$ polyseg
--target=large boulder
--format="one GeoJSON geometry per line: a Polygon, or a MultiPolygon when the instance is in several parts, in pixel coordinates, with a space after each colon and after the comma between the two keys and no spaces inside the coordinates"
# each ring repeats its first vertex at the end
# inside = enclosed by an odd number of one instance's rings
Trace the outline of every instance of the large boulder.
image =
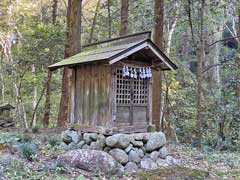
{"type": "Polygon", "coordinates": [[[148,141],[147,142],[145,147],[147,152],[151,152],[158,149],[164,145],[166,144],[166,138],[164,134],[165,133],[159,132],[154,132],[156,133],[151,133],[151,135],[148,141]]]}
{"type": "Polygon", "coordinates": [[[152,159],[148,158],[144,158],[146,159],[142,159],[140,163],[140,167],[143,169],[156,169],[157,167],[157,165],[152,159]]]}
{"type": "Polygon", "coordinates": [[[73,142],[77,144],[79,141],[79,136],[77,132],[78,131],[71,130],[67,130],[63,132],[61,133],[63,134],[61,134],[63,142],[67,143],[65,144],[71,144],[69,143],[73,142]]]}
{"type": "Polygon", "coordinates": [[[115,134],[115,135],[107,137],[106,140],[106,145],[110,147],[119,148],[124,149],[128,147],[130,143],[130,139],[129,135],[123,134],[115,134]]]}
{"type": "Polygon", "coordinates": [[[128,156],[125,151],[121,149],[116,148],[111,150],[110,150],[109,154],[120,163],[124,165],[125,164],[128,162],[128,156]]]}
{"type": "Polygon", "coordinates": [[[102,151],[95,150],[91,150],[80,149],[76,150],[73,150],[69,151],[62,155],[58,157],[58,160],[65,163],[70,166],[73,167],[96,173],[102,172],[106,174],[113,174],[111,175],[118,173],[122,168],[122,166],[111,156],[109,154],[102,151]]]}
{"type": "Polygon", "coordinates": [[[139,163],[141,160],[137,152],[133,150],[132,149],[129,153],[128,158],[130,162],[139,163]]]}

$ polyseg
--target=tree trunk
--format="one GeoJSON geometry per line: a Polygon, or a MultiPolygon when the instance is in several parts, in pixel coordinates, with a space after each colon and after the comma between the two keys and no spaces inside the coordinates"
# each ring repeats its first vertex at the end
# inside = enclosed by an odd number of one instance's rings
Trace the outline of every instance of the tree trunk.
{"type": "Polygon", "coordinates": [[[111,28],[112,25],[111,13],[111,9],[110,6],[111,8],[110,4],[110,0],[108,0],[107,6],[108,10],[108,38],[111,39],[111,33],[112,29],[111,31],[112,27],[111,28]]]}
{"type": "MultiPolygon", "coordinates": [[[[65,48],[64,57],[67,58],[76,54],[80,52],[81,50],[81,0],[68,0],[67,19],[67,28],[66,33],[65,48]]],[[[68,69],[66,66],[63,71],[62,84],[62,91],[59,110],[58,117],[58,121],[57,123],[59,127],[64,127],[69,119],[69,111],[68,113],[69,107],[69,76],[68,69]]]]}
{"type": "Polygon", "coordinates": [[[98,16],[98,11],[100,4],[100,0],[98,0],[97,3],[95,12],[92,24],[90,32],[90,34],[88,42],[90,45],[92,42],[94,30],[96,24],[97,14],[98,16]]]}
{"type": "MultiPolygon", "coordinates": [[[[46,129],[49,125],[50,114],[51,106],[51,84],[52,72],[49,70],[48,70],[46,86],[45,104],[45,110],[43,120],[43,125],[46,129]]],[[[52,11],[52,24],[54,25],[56,24],[57,10],[58,0],[53,0],[52,11]]],[[[53,57],[51,63],[55,62],[54,61],[54,58],[53,57]]]]}
{"type": "Polygon", "coordinates": [[[204,26],[204,18],[205,4],[205,0],[203,0],[201,1],[200,26],[200,47],[198,53],[198,60],[197,73],[196,92],[196,142],[196,146],[200,148],[201,147],[202,135],[202,127],[203,121],[201,104],[202,88],[202,66],[204,61],[205,55],[205,45],[204,26]]]}
{"type": "Polygon", "coordinates": [[[51,106],[50,102],[51,104],[50,98],[51,100],[51,81],[52,73],[49,69],[48,72],[48,73],[46,85],[46,96],[45,100],[46,98],[45,105],[45,111],[43,121],[43,125],[46,129],[49,125],[50,111],[51,106]]]}
{"type": "Polygon", "coordinates": [[[129,1],[127,0],[121,0],[121,17],[120,32],[120,36],[127,35],[128,33],[128,21],[129,11],[128,13],[129,9],[129,1]]]}
{"type": "Polygon", "coordinates": [[[56,24],[57,13],[58,1],[59,0],[53,0],[52,11],[52,24],[56,24]]]}
{"type": "MultiPolygon", "coordinates": [[[[162,87],[162,72],[160,71],[155,71],[154,69],[153,74],[153,81],[152,94],[154,98],[152,101],[152,120],[153,122],[156,126],[156,130],[159,131],[160,129],[160,125],[161,109],[161,97],[162,91],[161,93],[162,87]]],[[[163,50],[163,37],[164,17],[164,0],[155,0],[154,15],[153,37],[153,40],[158,47],[162,50],[163,50]]]]}
{"type": "MultiPolygon", "coordinates": [[[[33,98],[33,110],[37,109],[36,108],[37,100],[37,93],[36,78],[36,69],[34,63],[32,66],[32,73],[34,77],[34,90],[33,95],[34,93],[33,98]]],[[[33,120],[32,127],[36,127],[37,124],[36,120],[37,118],[36,113],[34,113],[33,120]]]]}

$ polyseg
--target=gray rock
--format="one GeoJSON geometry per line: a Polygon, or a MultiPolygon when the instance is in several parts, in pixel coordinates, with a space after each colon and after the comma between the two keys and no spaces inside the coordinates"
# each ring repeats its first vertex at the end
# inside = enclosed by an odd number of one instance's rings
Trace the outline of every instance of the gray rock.
{"type": "Polygon", "coordinates": [[[90,147],[90,149],[94,150],[98,150],[97,147],[97,143],[95,142],[91,142],[90,147]]]}
{"type": "Polygon", "coordinates": [[[129,162],[139,163],[141,160],[139,156],[136,151],[132,150],[128,153],[130,154],[128,156],[129,162]]]}
{"type": "Polygon", "coordinates": [[[75,142],[71,142],[68,146],[67,150],[77,149],[77,144],[75,142]]]}
{"type": "Polygon", "coordinates": [[[127,148],[126,147],[124,151],[127,153],[131,152],[130,151],[133,147],[133,145],[131,143],[127,148]]]}
{"type": "Polygon", "coordinates": [[[141,141],[139,141],[135,140],[134,136],[130,136],[130,141],[134,147],[142,147],[143,146],[143,142],[141,141]]]}
{"type": "Polygon", "coordinates": [[[120,163],[124,165],[125,164],[128,162],[128,155],[125,153],[126,152],[121,149],[116,148],[111,150],[110,150],[109,154],[120,163]]]}
{"type": "Polygon", "coordinates": [[[106,145],[110,147],[112,147],[116,146],[116,145],[118,141],[118,139],[119,137],[115,135],[111,136],[110,136],[106,138],[106,145]]]}
{"type": "Polygon", "coordinates": [[[83,136],[83,140],[84,140],[86,144],[90,145],[91,141],[92,141],[90,137],[90,133],[84,133],[83,136]]]}
{"type": "Polygon", "coordinates": [[[61,161],[70,166],[73,167],[96,173],[102,172],[106,174],[110,174],[113,175],[119,172],[119,170],[123,168],[122,167],[114,158],[107,153],[103,152],[104,151],[90,150],[79,149],[77,150],[73,150],[69,151],[62,155],[58,157],[58,161],[61,161]]]}
{"type": "Polygon", "coordinates": [[[124,170],[127,172],[132,172],[130,173],[135,172],[138,170],[138,165],[137,167],[136,163],[132,162],[129,162],[125,165],[124,170]]]}
{"type": "Polygon", "coordinates": [[[65,130],[67,131],[62,132],[61,136],[64,143],[65,142],[66,144],[70,144],[71,142],[78,143],[79,141],[79,136],[77,132],[78,131],[69,130],[65,130]]]}
{"type": "Polygon", "coordinates": [[[164,145],[166,144],[166,138],[164,134],[165,133],[159,132],[154,132],[156,133],[151,133],[151,135],[145,147],[147,152],[151,152],[158,149],[164,145]]]}
{"type": "Polygon", "coordinates": [[[166,160],[159,158],[158,158],[156,162],[158,166],[165,167],[166,167],[168,166],[168,162],[167,164],[166,160]]]}
{"type": "Polygon", "coordinates": [[[156,162],[158,158],[159,154],[159,152],[158,151],[154,151],[150,153],[149,156],[154,162],[156,162]]]}
{"type": "Polygon", "coordinates": [[[89,133],[89,136],[91,140],[96,141],[98,137],[98,134],[96,133],[89,133]]]}
{"type": "Polygon", "coordinates": [[[171,156],[167,156],[166,158],[166,162],[170,165],[180,165],[180,162],[176,159],[171,156]]]}
{"type": "Polygon", "coordinates": [[[167,157],[168,153],[167,148],[166,147],[162,147],[159,151],[159,157],[163,159],[165,159],[167,157]]]}
{"type": "Polygon", "coordinates": [[[103,149],[105,145],[106,139],[104,135],[100,134],[101,135],[98,135],[96,143],[97,149],[98,150],[103,150],[103,149]]]}
{"type": "Polygon", "coordinates": [[[152,159],[148,158],[144,158],[146,159],[142,159],[140,163],[140,167],[143,169],[156,169],[157,167],[157,165],[152,159]]]}
{"type": "Polygon", "coordinates": [[[129,135],[123,134],[116,134],[112,136],[106,138],[106,144],[111,147],[119,148],[124,149],[128,147],[130,143],[130,139],[129,135]]]}
{"type": "Polygon", "coordinates": [[[150,136],[151,133],[137,133],[132,135],[135,139],[137,141],[143,141],[145,143],[149,140],[150,136]]]}
{"type": "Polygon", "coordinates": [[[69,146],[65,143],[63,142],[62,141],[59,145],[60,148],[64,149],[68,147],[69,146]]]}
{"type": "Polygon", "coordinates": [[[111,148],[107,146],[103,149],[104,152],[108,152],[112,149],[111,148]]]}
{"type": "Polygon", "coordinates": [[[144,153],[142,149],[134,148],[132,149],[137,153],[140,158],[143,158],[144,157],[144,153]]]}
{"type": "Polygon", "coordinates": [[[80,149],[82,148],[85,143],[83,140],[81,141],[77,144],[77,148],[80,149]]]}
{"type": "Polygon", "coordinates": [[[83,149],[91,149],[89,145],[85,144],[84,144],[82,148],[83,149]]]}

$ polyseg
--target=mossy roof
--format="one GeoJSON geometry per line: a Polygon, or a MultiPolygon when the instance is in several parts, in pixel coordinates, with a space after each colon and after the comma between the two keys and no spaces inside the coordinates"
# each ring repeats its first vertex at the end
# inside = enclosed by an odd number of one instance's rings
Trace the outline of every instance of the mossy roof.
{"type": "Polygon", "coordinates": [[[117,45],[109,47],[99,48],[91,50],[84,51],[71,57],[70,57],[59,62],[49,66],[49,68],[53,70],[59,68],[59,67],[75,65],[83,63],[86,63],[96,61],[105,60],[110,58],[126,50],[127,49],[140,43],[144,41],[143,40],[141,41],[137,41],[137,42],[119,45],[117,45]]]}

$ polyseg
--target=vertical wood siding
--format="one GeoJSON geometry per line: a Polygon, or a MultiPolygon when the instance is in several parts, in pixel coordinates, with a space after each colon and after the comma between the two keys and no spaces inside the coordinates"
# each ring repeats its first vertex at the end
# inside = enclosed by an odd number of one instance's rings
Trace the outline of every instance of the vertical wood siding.
{"type": "Polygon", "coordinates": [[[97,63],[99,64],[90,64],[82,65],[76,68],[76,74],[75,99],[75,103],[76,101],[75,107],[74,118],[76,119],[73,121],[79,123],[77,124],[98,126],[111,127],[112,123],[112,103],[113,99],[112,87],[112,78],[111,67],[103,64],[97,63]]]}

